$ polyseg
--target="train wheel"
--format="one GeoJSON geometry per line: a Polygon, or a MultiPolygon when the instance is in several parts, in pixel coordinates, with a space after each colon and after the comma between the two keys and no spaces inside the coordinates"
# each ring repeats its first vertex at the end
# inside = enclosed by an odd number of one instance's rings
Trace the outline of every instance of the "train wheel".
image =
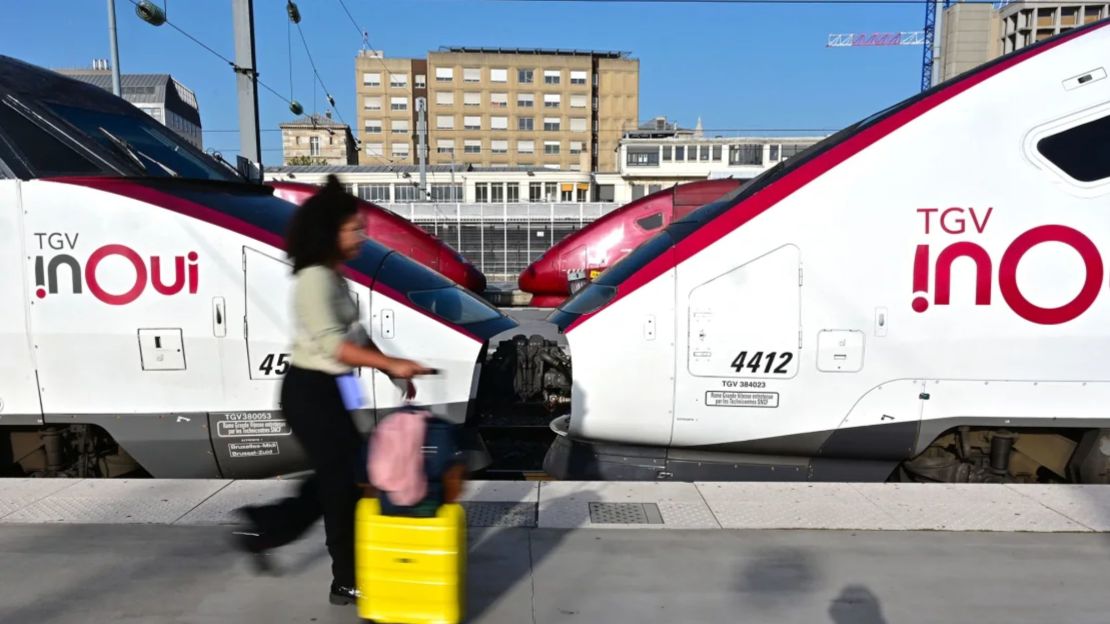
{"type": "Polygon", "coordinates": [[[1110,483],[1110,429],[1100,429],[1086,432],[1082,437],[1068,466],[1069,476],[1074,483],[1105,484],[1110,483]]]}

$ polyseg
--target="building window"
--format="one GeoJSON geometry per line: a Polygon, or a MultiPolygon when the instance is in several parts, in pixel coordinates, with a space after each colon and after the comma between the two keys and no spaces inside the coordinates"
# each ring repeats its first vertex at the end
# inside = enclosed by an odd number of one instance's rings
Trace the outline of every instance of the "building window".
{"type": "Polygon", "coordinates": [[[577,197],[576,199],[579,203],[588,201],[588,185],[583,184],[579,184],[577,188],[577,197]]]}
{"type": "Polygon", "coordinates": [[[450,106],[454,104],[454,93],[451,91],[438,91],[436,94],[436,104],[444,106],[450,106]]]}
{"type": "Polygon", "coordinates": [[[430,189],[432,201],[449,202],[459,202],[463,200],[463,184],[432,184],[430,189]]]}
{"type": "Polygon", "coordinates": [[[465,92],[464,95],[464,106],[481,106],[481,93],[475,92],[465,92]]]}
{"type": "Polygon", "coordinates": [[[729,157],[729,165],[762,165],[763,146],[759,144],[746,144],[744,145],[736,145],[730,146],[729,157]]]}
{"type": "Polygon", "coordinates": [[[490,81],[496,83],[507,83],[508,69],[499,68],[490,68],[490,81]]]}
{"type": "Polygon", "coordinates": [[[776,162],[780,160],[780,144],[773,144],[769,146],[769,161],[776,162]]]}
{"type": "Polygon", "coordinates": [[[672,146],[662,146],[662,159],[664,162],[668,162],[672,161],[672,146]]]}
{"type": "Polygon", "coordinates": [[[464,116],[464,129],[469,130],[481,130],[481,116],[464,116]]]}
{"type": "Polygon", "coordinates": [[[517,106],[519,107],[530,108],[534,107],[534,94],[528,93],[520,93],[517,97],[517,106]]]}
{"type": "Polygon", "coordinates": [[[408,97],[391,97],[391,110],[396,111],[404,111],[408,110],[408,97]]]}
{"type": "Polygon", "coordinates": [[[712,146],[712,160],[719,163],[722,159],[722,146],[718,145],[712,146]]]}
{"type": "Polygon", "coordinates": [[[473,139],[464,140],[464,153],[471,154],[481,154],[481,140],[473,139]]]}
{"type": "Polygon", "coordinates": [[[629,147],[627,151],[626,164],[631,167],[636,167],[659,166],[659,157],[658,148],[652,147],[629,147]]]}
{"type": "Polygon", "coordinates": [[[518,117],[518,130],[525,131],[534,131],[534,117],[518,117]]]}
{"type": "Polygon", "coordinates": [[[496,154],[508,154],[508,140],[492,140],[490,147],[491,153],[496,154]]]}
{"type": "Polygon", "coordinates": [[[556,117],[544,117],[544,131],[560,131],[561,126],[561,122],[560,118],[556,117]]]}
{"type": "Polygon", "coordinates": [[[450,154],[454,153],[455,147],[454,140],[450,139],[438,139],[436,145],[437,153],[446,154],[450,154]]]}
{"type": "Polygon", "coordinates": [[[420,197],[419,188],[413,184],[395,184],[393,190],[395,202],[405,202],[420,201],[420,197]]]}
{"type": "Polygon", "coordinates": [[[382,109],[382,101],[381,97],[364,97],[364,110],[371,110],[376,111],[382,109]]]}
{"type": "Polygon", "coordinates": [[[437,116],[436,125],[437,129],[454,129],[454,117],[449,115],[443,115],[437,116]]]}
{"type": "Polygon", "coordinates": [[[365,134],[380,134],[382,131],[382,120],[378,119],[367,119],[365,122],[365,134]]]}
{"type": "Polygon", "coordinates": [[[453,68],[449,67],[437,67],[435,71],[436,79],[437,82],[449,82],[453,81],[453,68]]]}
{"type": "Polygon", "coordinates": [[[809,145],[799,144],[782,146],[781,155],[783,160],[793,157],[803,152],[809,148],[809,145]]]}
{"type": "Polygon", "coordinates": [[[587,108],[587,96],[583,95],[570,95],[570,104],[571,108],[587,108]]]}
{"type": "Polygon", "coordinates": [[[561,78],[561,70],[544,70],[544,80],[545,84],[554,85],[560,84],[561,78]]]}
{"type": "Polygon", "coordinates": [[[390,86],[393,88],[404,88],[408,86],[408,73],[390,73],[390,86]]]}
{"type": "Polygon", "coordinates": [[[365,151],[368,156],[375,157],[380,157],[384,156],[384,151],[382,143],[364,143],[365,151]]]}
{"type": "Polygon", "coordinates": [[[546,182],[544,185],[544,200],[550,202],[556,201],[558,194],[558,184],[554,182],[546,182]]]}
{"type": "Polygon", "coordinates": [[[699,149],[699,161],[709,161],[710,153],[710,146],[706,145],[702,145],[699,149]]]}
{"type": "Polygon", "coordinates": [[[570,130],[573,132],[586,132],[588,129],[587,120],[584,118],[571,118],[570,121],[570,130]]]}
{"type": "Polygon", "coordinates": [[[562,187],[560,200],[563,202],[572,202],[574,199],[574,184],[563,184],[562,187]]]}
{"type": "Polygon", "coordinates": [[[677,162],[681,162],[685,160],[685,146],[674,146],[674,160],[677,162]]]}
{"type": "Polygon", "coordinates": [[[475,183],[475,203],[489,203],[489,183],[475,183]]]}
{"type": "Polygon", "coordinates": [[[570,141],[570,153],[576,155],[582,153],[584,148],[584,143],[580,141],[570,141]]]}
{"type": "Polygon", "coordinates": [[[416,74],[414,80],[414,84],[415,88],[421,89],[426,88],[426,74],[416,74]]]}
{"type": "MultiPolygon", "coordinates": [[[[310,152],[310,156],[320,156],[320,137],[316,136],[311,136],[309,142],[310,152]]],[[[380,133],[380,123],[378,129],[380,133]]]]}
{"type": "Polygon", "coordinates": [[[464,68],[463,79],[464,77],[464,82],[472,83],[476,83],[481,81],[481,68],[464,68]]]}
{"type": "Polygon", "coordinates": [[[521,140],[517,142],[517,152],[523,154],[534,154],[535,148],[534,141],[530,140],[521,140]]]}
{"type": "Polygon", "coordinates": [[[501,203],[504,202],[504,184],[500,183],[492,183],[490,197],[491,202],[501,203]]]}
{"type": "Polygon", "coordinates": [[[490,116],[491,128],[493,130],[508,130],[508,117],[500,116],[490,116]]]}
{"type": "Polygon", "coordinates": [[[544,94],[544,108],[559,108],[561,104],[561,94],[544,94]]]}
{"type": "Polygon", "coordinates": [[[408,134],[410,130],[409,120],[391,120],[391,132],[394,134],[408,134]]]}
{"type": "Polygon", "coordinates": [[[381,74],[376,72],[372,73],[363,73],[363,82],[364,86],[377,87],[381,86],[381,74]]]}
{"type": "Polygon", "coordinates": [[[573,85],[586,85],[588,80],[588,72],[574,70],[570,72],[570,83],[573,85]]]}
{"type": "Polygon", "coordinates": [[[529,202],[539,202],[543,200],[543,184],[539,182],[529,182],[529,202]]]}
{"type": "Polygon", "coordinates": [[[696,161],[698,156],[698,146],[694,145],[689,145],[691,146],[687,146],[686,155],[687,153],[687,161],[692,162],[696,161]]]}
{"type": "Polygon", "coordinates": [[[400,158],[407,158],[410,153],[410,143],[391,143],[391,152],[393,157],[400,158]]]}
{"type": "Polygon", "coordinates": [[[518,69],[518,84],[530,84],[534,83],[534,70],[530,69],[518,69]]]}
{"type": "Polygon", "coordinates": [[[496,108],[508,108],[508,93],[490,93],[490,106],[496,108]]]}
{"type": "Polygon", "coordinates": [[[374,202],[390,202],[390,184],[366,184],[360,183],[358,186],[358,196],[364,200],[374,202]]]}
{"type": "Polygon", "coordinates": [[[544,141],[544,153],[550,155],[556,155],[560,153],[560,143],[557,141],[544,141]]]}

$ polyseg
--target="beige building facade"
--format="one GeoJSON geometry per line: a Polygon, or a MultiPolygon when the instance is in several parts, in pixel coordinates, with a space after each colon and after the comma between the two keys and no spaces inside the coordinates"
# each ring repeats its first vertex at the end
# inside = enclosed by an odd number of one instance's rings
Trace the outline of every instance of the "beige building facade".
{"type": "Polygon", "coordinates": [[[624,132],[637,126],[639,62],[620,52],[602,52],[469,48],[448,48],[429,53],[427,59],[389,59],[374,51],[363,51],[355,62],[359,109],[358,131],[364,145],[359,157],[362,164],[413,164],[418,162],[418,102],[426,101],[427,163],[431,165],[498,167],[534,167],[587,172],[618,171],[618,147],[624,132]]]}
{"type": "Polygon", "coordinates": [[[358,148],[354,137],[349,127],[327,116],[314,115],[279,124],[282,135],[283,163],[287,165],[353,165],[358,163],[358,148]]]}
{"type": "Polygon", "coordinates": [[[945,10],[941,22],[940,53],[937,66],[939,81],[947,80],[995,58],[1079,26],[1110,17],[1110,2],[1013,2],[1002,4],[977,4],[957,2],[945,10]]]}

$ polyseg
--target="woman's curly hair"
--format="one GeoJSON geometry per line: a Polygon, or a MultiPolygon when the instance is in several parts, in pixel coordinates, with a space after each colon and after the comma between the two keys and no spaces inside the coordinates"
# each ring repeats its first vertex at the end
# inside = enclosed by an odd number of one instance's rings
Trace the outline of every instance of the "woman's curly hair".
{"type": "Polygon", "coordinates": [[[358,213],[357,199],[345,191],[335,175],[328,175],[326,185],[296,210],[289,224],[285,239],[286,253],[293,262],[293,274],[312,265],[330,266],[341,259],[338,239],[341,225],[358,213]]]}

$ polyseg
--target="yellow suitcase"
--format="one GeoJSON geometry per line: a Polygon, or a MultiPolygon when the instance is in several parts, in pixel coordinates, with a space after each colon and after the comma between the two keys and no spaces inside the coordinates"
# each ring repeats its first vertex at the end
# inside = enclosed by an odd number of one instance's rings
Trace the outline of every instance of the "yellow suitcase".
{"type": "Polygon", "coordinates": [[[466,554],[466,522],[464,509],[459,504],[446,504],[441,506],[436,517],[416,518],[381,515],[379,502],[374,498],[367,497],[360,500],[356,510],[356,528],[355,532],[357,605],[360,618],[383,624],[455,624],[461,621],[464,614],[466,554]]]}

